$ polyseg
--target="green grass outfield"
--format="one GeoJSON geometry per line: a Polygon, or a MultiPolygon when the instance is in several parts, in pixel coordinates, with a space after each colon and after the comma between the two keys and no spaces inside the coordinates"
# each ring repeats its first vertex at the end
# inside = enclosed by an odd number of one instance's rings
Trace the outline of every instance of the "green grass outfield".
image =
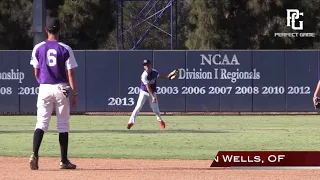
{"type": "MultiPolygon", "coordinates": [[[[135,126],[130,130],[125,129],[129,116],[72,116],[71,123],[71,129],[69,149],[69,157],[76,157],[119,158],[189,159],[205,159],[212,160],[219,150],[320,150],[320,116],[163,116],[167,126],[166,130],[161,129],[154,116],[139,116],[135,126]]],[[[0,156],[30,156],[32,149],[33,130],[36,122],[35,116],[0,116],[0,156]]],[[[40,156],[53,156],[57,157],[60,155],[58,139],[58,135],[56,132],[56,119],[54,116],[50,124],[49,131],[45,134],[40,151],[40,156]]]]}

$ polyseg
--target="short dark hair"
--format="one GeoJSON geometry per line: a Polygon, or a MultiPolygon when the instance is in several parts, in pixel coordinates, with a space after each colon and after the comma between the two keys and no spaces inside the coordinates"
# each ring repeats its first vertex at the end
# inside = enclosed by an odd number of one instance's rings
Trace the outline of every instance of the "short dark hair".
{"type": "Polygon", "coordinates": [[[47,29],[47,31],[51,34],[56,34],[60,31],[57,29],[47,29]]]}
{"type": "Polygon", "coordinates": [[[53,34],[57,34],[59,32],[60,28],[60,22],[58,18],[54,17],[51,17],[47,18],[46,24],[46,28],[49,33],[53,34]]]}

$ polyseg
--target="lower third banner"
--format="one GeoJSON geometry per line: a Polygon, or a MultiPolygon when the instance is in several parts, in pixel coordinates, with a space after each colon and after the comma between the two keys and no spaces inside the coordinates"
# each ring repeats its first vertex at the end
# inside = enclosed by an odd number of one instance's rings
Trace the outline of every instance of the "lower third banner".
{"type": "Polygon", "coordinates": [[[240,166],[247,167],[260,167],[260,166],[264,167],[268,166],[273,167],[289,167],[287,166],[294,167],[319,166],[320,169],[320,151],[219,151],[212,163],[210,167],[242,167],[240,166]]]}

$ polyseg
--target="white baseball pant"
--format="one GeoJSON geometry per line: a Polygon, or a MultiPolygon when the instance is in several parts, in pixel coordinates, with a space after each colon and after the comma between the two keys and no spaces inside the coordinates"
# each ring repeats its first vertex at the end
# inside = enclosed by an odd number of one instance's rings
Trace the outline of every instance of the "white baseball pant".
{"type": "Polygon", "coordinates": [[[39,88],[39,92],[37,102],[37,121],[35,129],[41,129],[45,132],[47,131],[49,127],[49,123],[51,119],[53,108],[55,108],[55,110],[57,118],[57,122],[56,126],[59,133],[69,132],[70,107],[69,98],[65,98],[62,92],[57,88],[61,85],[66,85],[64,84],[40,84],[39,88]]]}
{"type": "Polygon", "coordinates": [[[142,90],[140,90],[140,91],[136,106],[133,112],[132,113],[128,123],[132,123],[135,124],[136,120],[136,118],[146,101],[147,99],[149,102],[149,104],[152,110],[156,115],[157,120],[160,121],[162,120],[162,118],[160,114],[159,106],[158,105],[158,101],[155,103],[152,102],[152,97],[149,93],[142,90]]]}

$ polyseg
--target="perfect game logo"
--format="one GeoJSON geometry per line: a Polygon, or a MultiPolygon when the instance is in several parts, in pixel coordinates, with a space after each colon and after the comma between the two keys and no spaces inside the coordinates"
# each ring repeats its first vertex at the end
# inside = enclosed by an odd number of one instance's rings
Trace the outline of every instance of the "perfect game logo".
{"type": "MultiPolygon", "coordinates": [[[[287,9],[286,25],[287,27],[291,27],[292,30],[297,31],[303,31],[304,27],[303,20],[299,20],[304,16],[304,13],[299,11],[298,9],[287,9]]],[[[299,37],[309,37],[313,38],[315,37],[315,33],[296,32],[294,33],[274,33],[274,36],[277,37],[292,37],[290,38],[299,37]]]]}

